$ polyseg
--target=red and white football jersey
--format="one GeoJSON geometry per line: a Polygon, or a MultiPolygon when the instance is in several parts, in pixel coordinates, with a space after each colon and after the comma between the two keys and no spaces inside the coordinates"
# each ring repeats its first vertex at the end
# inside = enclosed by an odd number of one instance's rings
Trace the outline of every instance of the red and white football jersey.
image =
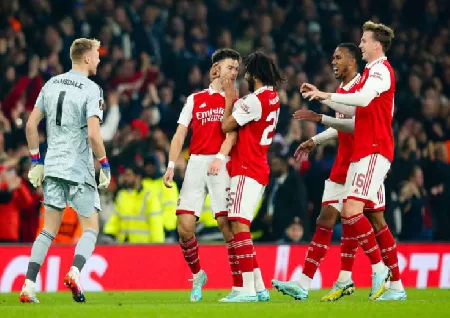
{"type": "Polygon", "coordinates": [[[385,56],[366,65],[358,86],[360,90],[368,88],[375,90],[378,94],[366,107],[356,107],[355,130],[355,147],[351,161],[355,162],[367,156],[375,153],[379,153],[392,162],[394,155],[394,141],[392,127],[392,122],[394,110],[395,80],[395,76],[394,71],[385,56]]]}
{"type": "MultiPolygon", "coordinates": [[[[353,133],[349,133],[338,131],[338,146],[337,153],[334,164],[333,164],[329,178],[332,181],[337,183],[344,184],[346,180],[348,169],[350,164],[350,160],[353,154],[354,148],[354,137],[353,133]]],[[[336,91],[336,93],[346,94],[347,93],[355,93],[357,89],[358,85],[357,85],[360,78],[359,74],[348,83],[344,86],[339,86],[336,91]]],[[[346,116],[340,113],[336,112],[336,118],[347,118],[346,116]]]]}
{"type": "Polygon", "coordinates": [[[222,131],[221,127],[225,106],[225,99],[224,94],[214,90],[211,87],[202,91],[192,94],[188,97],[179,117],[178,123],[192,129],[192,134],[190,144],[190,154],[203,155],[209,155],[218,153],[225,138],[225,135],[222,131]]]}
{"type": "Polygon", "coordinates": [[[278,120],[280,109],[279,95],[274,88],[269,86],[263,86],[254,92],[236,101],[232,115],[240,126],[238,130],[238,138],[236,144],[233,148],[231,155],[231,168],[230,177],[241,175],[249,177],[264,185],[268,184],[270,170],[267,157],[267,153],[273,138],[278,120]]]}

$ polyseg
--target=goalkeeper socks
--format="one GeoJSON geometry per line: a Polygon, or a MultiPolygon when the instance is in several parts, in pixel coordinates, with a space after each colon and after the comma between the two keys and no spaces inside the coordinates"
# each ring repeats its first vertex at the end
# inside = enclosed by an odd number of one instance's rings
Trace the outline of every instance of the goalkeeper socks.
{"type": "Polygon", "coordinates": [[[45,229],[44,228],[34,242],[32,247],[30,259],[26,275],[26,279],[33,281],[31,282],[36,282],[37,276],[39,272],[41,266],[44,261],[47,254],[50,246],[54,237],[52,234],[45,229]]]}
{"type": "Polygon", "coordinates": [[[262,274],[258,264],[256,256],[256,252],[253,245],[253,272],[255,284],[255,289],[257,293],[265,290],[266,289],[264,283],[262,276],[262,274]]]}
{"type": "Polygon", "coordinates": [[[403,291],[403,287],[401,283],[400,276],[400,272],[398,264],[398,257],[396,243],[394,238],[392,234],[387,225],[385,225],[381,230],[376,233],[376,238],[379,246],[381,250],[381,254],[384,262],[387,267],[389,267],[392,273],[391,283],[390,287],[394,283],[394,288],[398,284],[399,289],[403,291]],[[395,284],[398,280],[399,283],[395,284]]]}
{"type": "Polygon", "coordinates": [[[201,269],[198,253],[198,242],[195,236],[192,237],[192,238],[185,242],[184,242],[180,240],[179,243],[183,253],[185,259],[193,274],[197,274],[201,269]]]}
{"type": "Polygon", "coordinates": [[[325,227],[318,225],[315,232],[311,242],[309,246],[305,261],[303,271],[302,273],[306,276],[312,279],[319,266],[321,261],[326,254],[330,244],[333,231],[333,229],[325,227]]]}
{"type": "Polygon", "coordinates": [[[81,272],[82,269],[87,261],[94,251],[98,233],[93,229],[86,229],[83,233],[75,248],[75,254],[72,266],[76,267],[81,272]]]}
{"type": "Polygon", "coordinates": [[[350,217],[341,217],[343,223],[348,224],[351,228],[351,232],[355,235],[358,240],[359,244],[369,258],[371,262],[373,271],[377,273],[383,270],[383,266],[381,254],[380,250],[377,243],[373,229],[370,223],[366,217],[361,213],[359,213],[350,217]]]}
{"type": "Polygon", "coordinates": [[[248,232],[241,232],[234,235],[236,255],[238,259],[239,263],[239,268],[242,273],[243,282],[242,286],[236,286],[236,290],[248,293],[250,295],[256,295],[254,275],[253,268],[254,270],[253,255],[253,244],[251,238],[251,234],[248,232]]]}
{"type": "Polygon", "coordinates": [[[234,239],[231,239],[233,240],[227,241],[227,248],[229,260],[233,282],[233,287],[242,286],[243,282],[242,281],[242,277],[241,273],[239,269],[239,263],[237,258],[236,255],[234,244],[234,239]]]}
{"type": "Polygon", "coordinates": [[[342,225],[341,251],[341,270],[339,275],[338,282],[344,283],[351,279],[352,270],[358,247],[358,241],[354,235],[351,228],[348,223],[343,222],[342,225]]]}

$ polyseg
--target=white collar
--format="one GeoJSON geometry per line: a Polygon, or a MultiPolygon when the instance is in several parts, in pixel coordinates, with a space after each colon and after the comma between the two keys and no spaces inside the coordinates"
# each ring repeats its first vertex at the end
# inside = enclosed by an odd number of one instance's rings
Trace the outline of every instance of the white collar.
{"type": "Polygon", "coordinates": [[[385,60],[388,58],[385,56],[383,56],[379,58],[366,65],[366,68],[370,68],[375,64],[379,62],[380,61],[385,60]]]}
{"type": "Polygon", "coordinates": [[[225,96],[225,92],[223,91],[221,92],[213,89],[211,84],[208,89],[209,94],[212,95],[217,93],[223,96],[224,98],[225,96]]]}
{"type": "Polygon", "coordinates": [[[271,86],[263,86],[261,87],[255,91],[254,90],[254,94],[258,94],[267,89],[269,90],[273,90],[273,87],[271,86]]]}
{"type": "Polygon", "coordinates": [[[357,75],[348,83],[347,83],[344,87],[342,81],[340,87],[346,91],[349,91],[355,83],[359,80],[360,76],[360,75],[358,72],[357,75]]]}

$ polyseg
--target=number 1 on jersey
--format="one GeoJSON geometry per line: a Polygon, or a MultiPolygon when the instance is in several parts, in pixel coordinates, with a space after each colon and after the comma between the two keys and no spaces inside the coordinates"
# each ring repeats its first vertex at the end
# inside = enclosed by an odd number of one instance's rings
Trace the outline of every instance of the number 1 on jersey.
{"type": "Polygon", "coordinates": [[[269,122],[273,120],[273,123],[265,128],[260,143],[261,145],[266,146],[270,145],[272,141],[272,137],[268,138],[268,135],[275,130],[278,121],[280,110],[279,108],[278,110],[270,112],[266,119],[266,122],[269,122]]]}
{"type": "Polygon", "coordinates": [[[61,91],[58,98],[56,114],[56,124],[57,126],[61,126],[62,110],[62,108],[64,100],[66,93],[66,91],[61,91]]]}

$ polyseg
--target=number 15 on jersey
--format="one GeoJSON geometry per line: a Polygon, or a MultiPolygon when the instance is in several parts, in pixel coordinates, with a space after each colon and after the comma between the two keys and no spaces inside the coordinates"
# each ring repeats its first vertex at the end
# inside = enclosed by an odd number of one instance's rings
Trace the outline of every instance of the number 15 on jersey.
{"type": "Polygon", "coordinates": [[[263,132],[262,137],[260,143],[260,145],[267,146],[271,144],[273,136],[274,135],[270,133],[273,133],[276,127],[278,121],[280,110],[281,109],[278,109],[275,111],[270,112],[265,121],[266,122],[273,122],[268,126],[267,126],[263,132]],[[269,134],[271,134],[271,136],[269,139],[269,134]]]}

